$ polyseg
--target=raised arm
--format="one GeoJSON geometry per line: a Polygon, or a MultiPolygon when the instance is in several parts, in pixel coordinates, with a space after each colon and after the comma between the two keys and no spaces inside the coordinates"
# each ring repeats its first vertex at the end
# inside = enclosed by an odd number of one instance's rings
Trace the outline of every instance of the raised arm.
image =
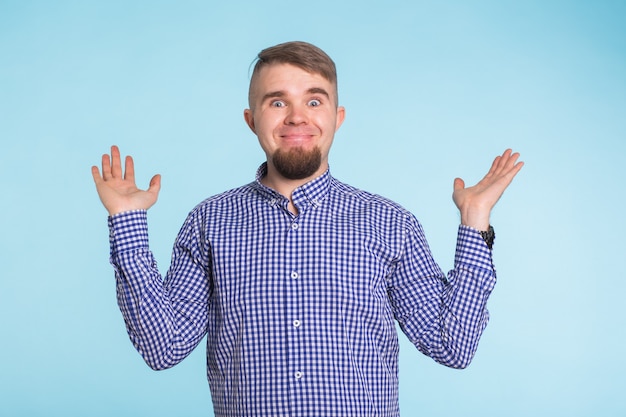
{"type": "Polygon", "coordinates": [[[133,161],[130,156],[126,156],[123,170],[119,150],[116,146],[111,146],[111,155],[102,155],[102,175],[97,167],[92,167],[92,173],[100,199],[111,216],[108,220],[111,251],[110,260],[115,269],[117,298],[131,341],[149,366],[154,369],[163,369],[171,367],[183,360],[198,344],[206,332],[210,297],[210,279],[208,273],[208,258],[197,255],[209,253],[201,248],[197,231],[201,224],[191,216],[185,223],[176,241],[168,275],[163,280],[148,244],[147,210],[156,202],[160,186],[160,175],[153,176],[147,191],[136,188],[133,161]]]}
{"type": "Polygon", "coordinates": [[[161,179],[159,174],[153,176],[147,190],[142,190],[138,189],[135,182],[134,165],[133,160],[131,156],[126,156],[124,170],[122,170],[120,152],[117,146],[111,146],[111,155],[105,154],[102,157],[102,175],[97,166],[92,166],[92,174],[100,199],[111,216],[126,211],[150,208],[157,201],[161,179]]]}
{"type": "Polygon", "coordinates": [[[463,179],[455,178],[453,199],[460,211],[462,225],[459,229],[455,258],[455,266],[445,278],[432,258],[420,225],[415,219],[411,218],[408,224],[407,245],[403,259],[398,264],[394,278],[396,283],[389,292],[398,322],[411,341],[424,353],[440,363],[453,368],[464,368],[470,364],[489,318],[487,302],[496,282],[491,253],[482,237],[469,227],[482,231],[488,229],[490,212],[512,180],[524,164],[516,161],[520,155],[507,149],[501,156],[496,157],[488,173],[476,185],[466,188],[463,179]]]}
{"type": "Polygon", "coordinates": [[[490,213],[493,208],[505,190],[522,167],[524,162],[516,162],[520,153],[514,153],[508,148],[502,155],[495,158],[489,171],[482,180],[472,187],[465,188],[465,182],[460,178],[454,179],[454,186],[453,199],[460,211],[462,224],[480,230],[487,230],[489,226],[490,213]]]}

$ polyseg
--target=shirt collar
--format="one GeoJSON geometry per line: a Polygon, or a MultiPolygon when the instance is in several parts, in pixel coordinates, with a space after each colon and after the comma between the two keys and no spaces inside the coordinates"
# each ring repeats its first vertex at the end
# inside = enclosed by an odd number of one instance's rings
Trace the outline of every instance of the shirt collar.
{"type": "MultiPolygon", "coordinates": [[[[331,176],[328,168],[323,174],[317,177],[297,188],[293,192],[292,197],[294,204],[301,213],[311,206],[319,206],[326,198],[330,190],[331,176]]],[[[274,190],[262,184],[261,179],[267,175],[267,164],[265,161],[258,169],[256,173],[256,181],[257,189],[263,197],[271,203],[275,204],[282,200],[286,200],[286,198],[274,190]]]]}

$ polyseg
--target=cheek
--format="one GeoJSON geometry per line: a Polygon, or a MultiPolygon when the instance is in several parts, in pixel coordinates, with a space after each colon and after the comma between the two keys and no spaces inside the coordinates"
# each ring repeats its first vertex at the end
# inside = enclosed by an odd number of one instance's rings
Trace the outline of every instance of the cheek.
{"type": "Polygon", "coordinates": [[[337,125],[338,121],[336,118],[332,117],[327,117],[324,122],[323,127],[324,130],[327,135],[333,135],[335,131],[336,131],[338,126],[337,125]]]}
{"type": "Polygon", "coordinates": [[[255,122],[256,129],[255,133],[260,143],[262,148],[267,151],[274,146],[275,142],[274,138],[275,134],[274,133],[276,129],[276,125],[268,121],[267,118],[258,118],[255,122]]]}
{"type": "Polygon", "coordinates": [[[257,131],[261,131],[269,133],[276,129],[276,127],[280,125],[280,121],[279,118],[273,115],[262,115],[255,119],[256,128],[257,126],[257,131]]]}

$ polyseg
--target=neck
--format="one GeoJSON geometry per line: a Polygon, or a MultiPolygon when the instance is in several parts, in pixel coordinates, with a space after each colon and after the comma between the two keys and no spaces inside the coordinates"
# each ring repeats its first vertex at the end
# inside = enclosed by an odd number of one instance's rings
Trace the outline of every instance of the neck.
{"type": "Polygon", "coordinates": [[[295,180],[286,178],[279,174],[275,168],[271,163],[268,163],[267,168],[267,174],[259,181],[264,185],[274,190],[285,197],[289,200],[289,209],[292,213],[297,214],[297,210],[293,203],[292,194],[295,189],[318,177],[324,173],[328,168],[328,164],[322,164],[318,170],[312,175],[302,179],[295,180]]]}

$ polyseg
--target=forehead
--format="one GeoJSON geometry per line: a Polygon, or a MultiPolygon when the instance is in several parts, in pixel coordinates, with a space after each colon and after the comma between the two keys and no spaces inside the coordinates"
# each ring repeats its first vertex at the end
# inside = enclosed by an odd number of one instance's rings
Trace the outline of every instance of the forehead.
{"type": "Polygon", "coordinates": [[[307,71],[294,65],[281,63],[267,65],[261,68],[253,77],[250,84],[250,93],[254,95],[257,99],[270,92],[282,92],[286,94],[296,94],[308,92],[311,88],[321,88],[327,91],[330,96],[336,99],[336,86],[320,74],[307,71]]]}

